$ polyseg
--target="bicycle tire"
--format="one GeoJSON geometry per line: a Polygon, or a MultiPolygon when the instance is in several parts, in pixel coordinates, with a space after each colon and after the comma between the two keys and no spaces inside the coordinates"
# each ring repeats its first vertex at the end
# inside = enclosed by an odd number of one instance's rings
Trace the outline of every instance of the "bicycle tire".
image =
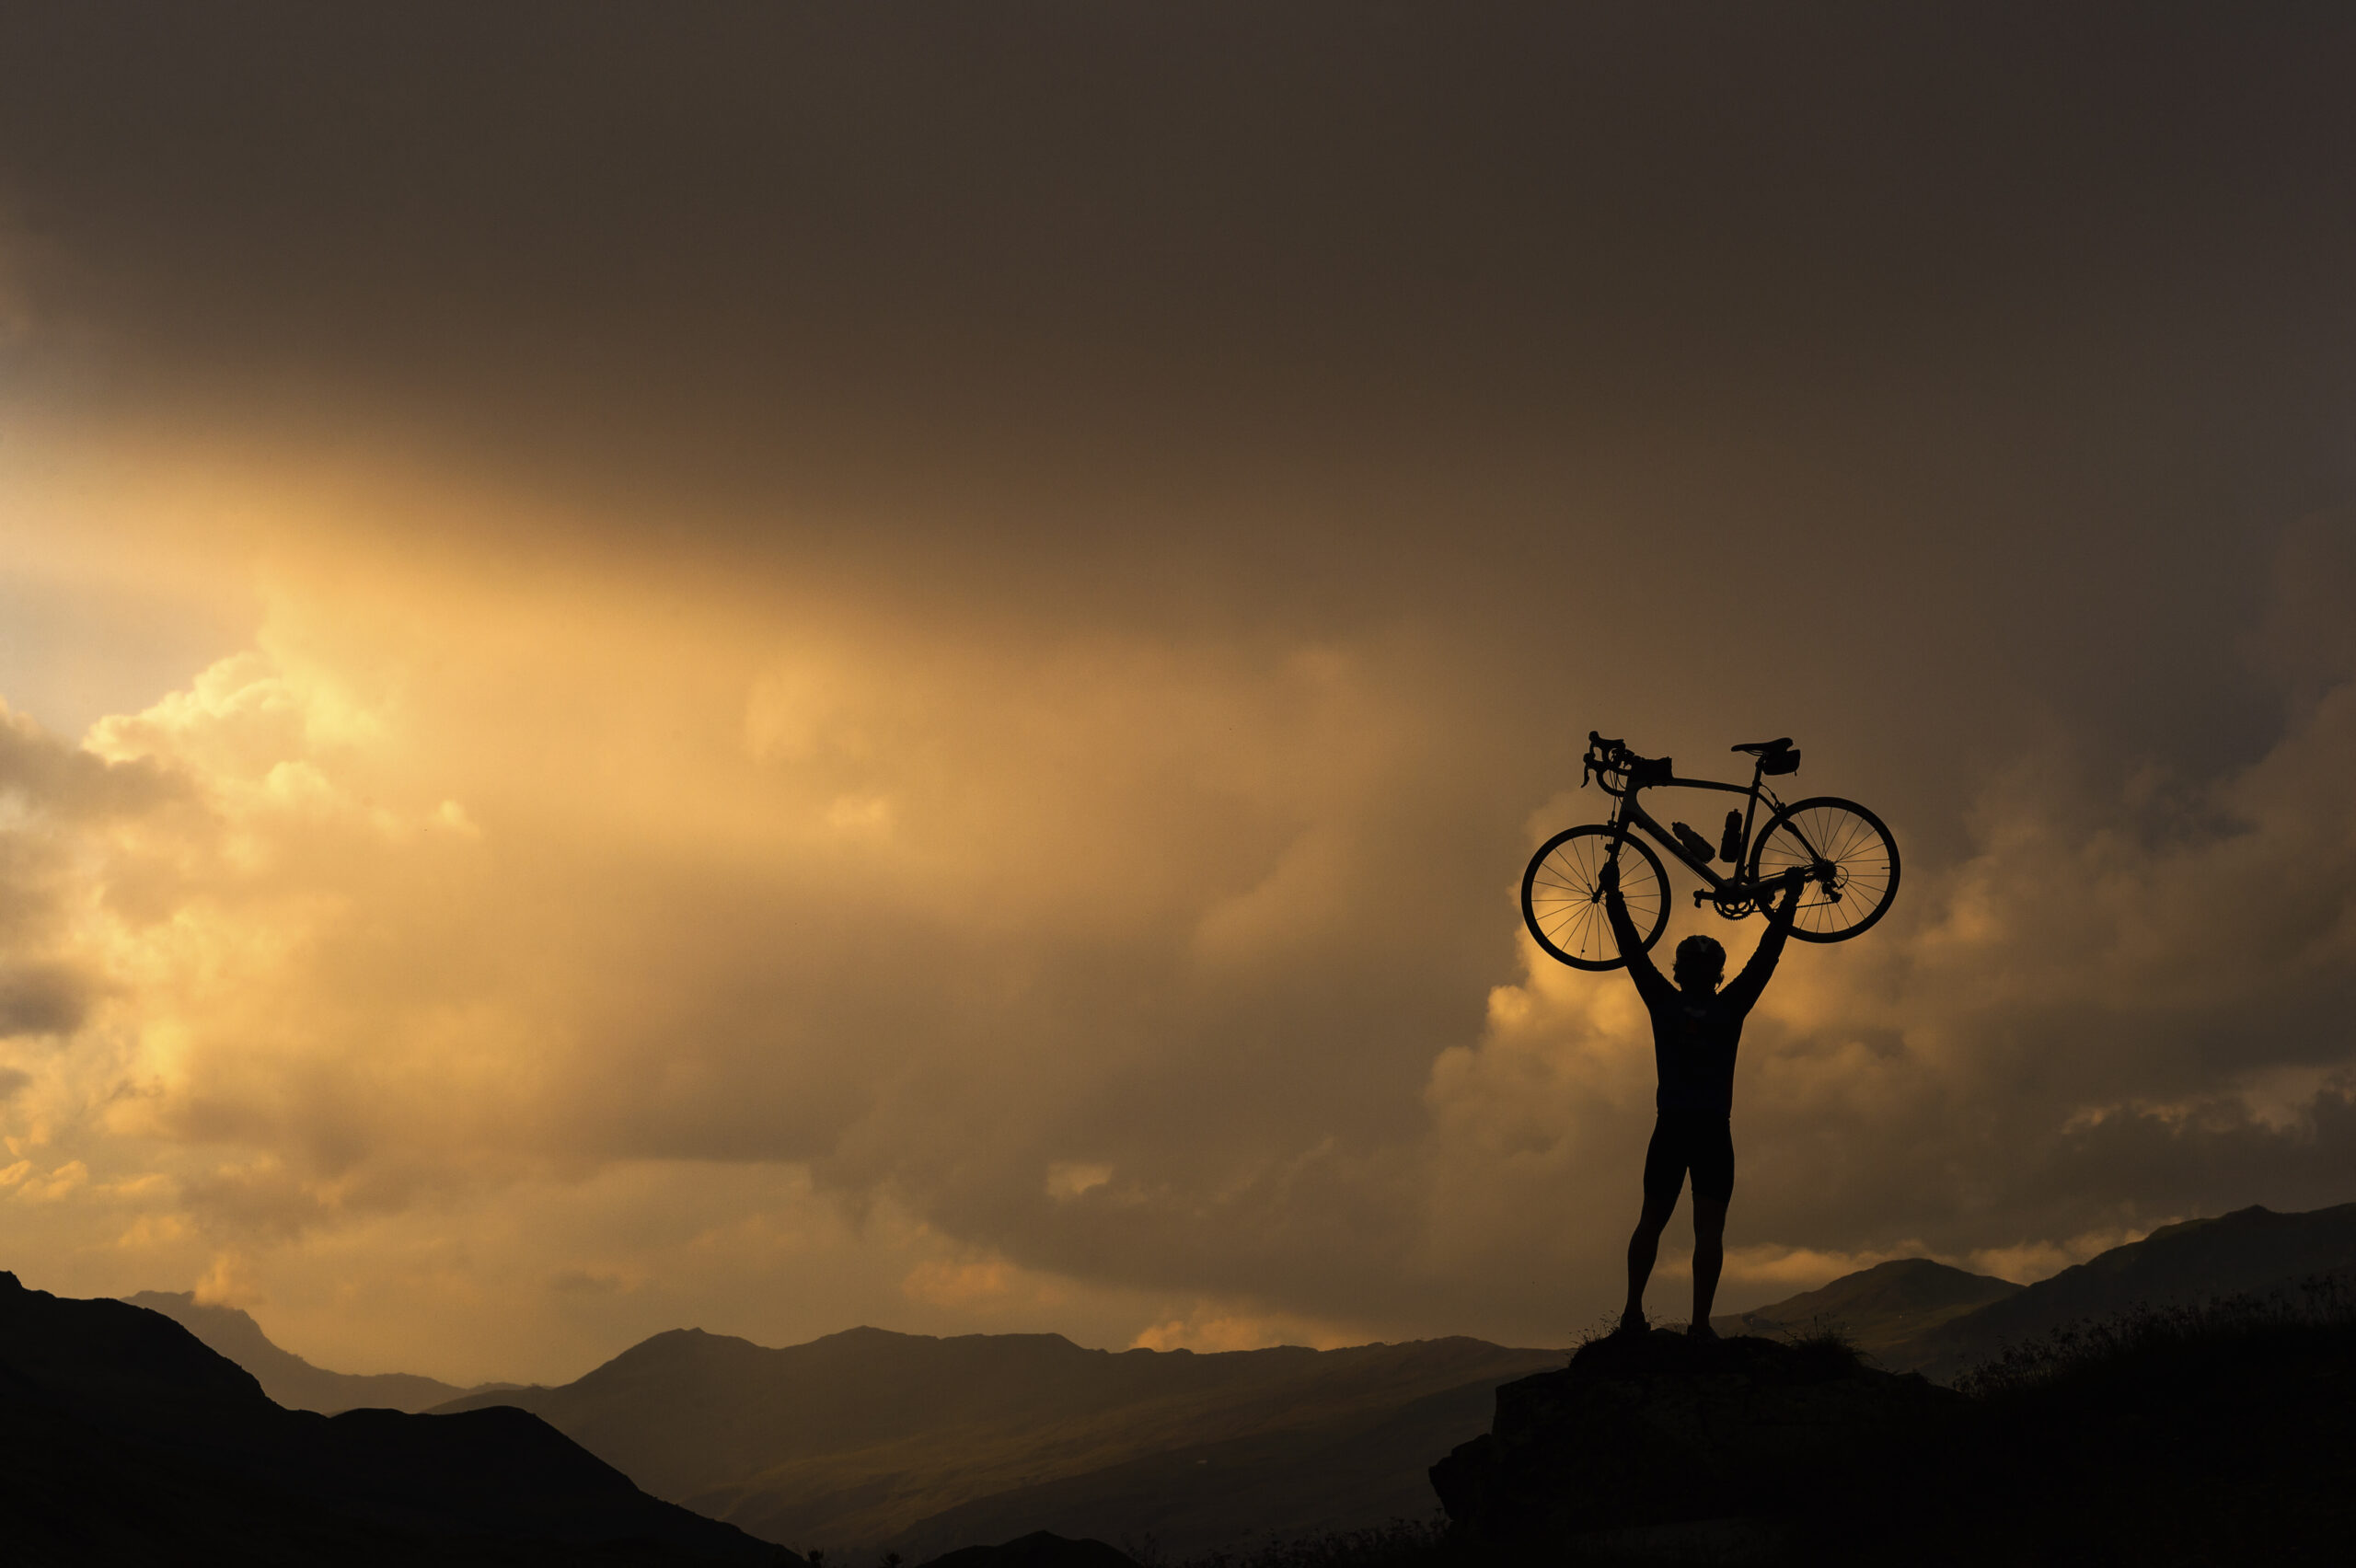
{"type": "MultiPolygon", "coordinates": [[[[1547,840],[1531,858],[1522,880],[1521,902],[1526,926],[1540,947],[1556,961],[1582,970],[1600,971],[1621,967],[1626,961],[1610,929],[1595,878],[1609,854],[1615,829],[1595,823],[1569,829],[1547,840]]],[[[1667,875],[1658,856],[1639,838],[1623,839],[1621,868],[1623,895],[1646,951],[1657,941],[1666,925],[1669,904],[1667,875]]]]}
{"type": "Polygon", "coordinates": [[[1893,903],[1900,881],[1900,864],[1895,839],[1876,813],[1854,801],[1835,797],[1811,797],[1783,806],[1759,833],[1751,850],[1748,877],[1761,889],[1761,904],[1773,907],[1763,884],[1791,867],[1832,869],[1837,880],[1829,884],[1813,881],[1802,892],[1790,935],[1804,941],[1828,943],[1854,939],[1878,922],[1893,903]]]}

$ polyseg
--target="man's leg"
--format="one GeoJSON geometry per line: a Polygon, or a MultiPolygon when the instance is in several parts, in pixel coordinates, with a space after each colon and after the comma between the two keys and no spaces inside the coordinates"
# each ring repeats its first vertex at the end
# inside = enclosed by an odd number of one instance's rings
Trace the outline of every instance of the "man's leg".
{"type": "Polygon", "coordinates": [[[1692,1260],[1693,1311],[1689,1332],[1698,1337],[1715,1337],[1710,1325],[1711,1310],[1722,1270],[1724,1232],[1734,1183],[1734,1157],[1728,1123],[1713,1120],[1695,1128],[1692,1153],[1695,1247],[1692,1260]]]}
{"type": "Polygon", "coordinates": [[[1620,1323],[1624,1331],[1646,1326],[1641,1303],[1656,1261],[1659,1239],[1673,1213],[1685,1176],[1685,1161],[1675,1139],[1657,1123],[1648,1147],[1644,1173],[1644,1205],[1628,1250],[1628,1295],[1620,1323]]]}
{"type": "Polygon", "coordinates": [[[1728,1207],[1728,1200],[1703,1200],[1697,1194],[1693,1206],[1695,1242],[1692,1262],[1693,1312],[1690,1332],[1698,1336],[1709,1337],[1711,1309],[1723,1265],[1723,1240],[1728,1207]]]}
{"type": "Polygon", "coordinates": [[[1646,1326],[1641,1303],[1657,1258],[1658,1241],[1674,1210],[1675,1196],[1673,1193],[1667,1203],[1657,1205],[1648,1197],[1628,1247],[1628,1295],[1620,1323],[1623,1329],[1633,1329],[1646,1326]]]}

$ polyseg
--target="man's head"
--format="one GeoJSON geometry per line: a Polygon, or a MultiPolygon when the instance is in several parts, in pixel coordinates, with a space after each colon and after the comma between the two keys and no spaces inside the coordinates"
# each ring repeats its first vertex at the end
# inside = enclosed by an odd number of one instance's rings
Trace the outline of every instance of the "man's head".
{"type": "Polygon", "coordinates": [[[1715,939],[1696,933],[1684,939],[1675,951],[1672,978],[1680,990],[1704,996],[1715,991],[1722,980],[1726,956],[1724,947],[1715,939]]]}

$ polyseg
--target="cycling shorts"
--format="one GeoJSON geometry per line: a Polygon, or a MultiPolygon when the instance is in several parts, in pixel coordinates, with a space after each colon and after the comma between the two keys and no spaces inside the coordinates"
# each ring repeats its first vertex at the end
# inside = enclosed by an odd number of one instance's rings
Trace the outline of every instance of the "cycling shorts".
{"type": "Polygon", "coordinates": [[[1733,1189],[1735,1166],[1729,1118],[1720,1112],[1660,1111],[1647,1150],[1644,1172],[1644,1193],[1648,1202],[1674,1204],[1690,1170],[1694,1197],[1699,1201],[1728,1203],[1733,1189]]]}

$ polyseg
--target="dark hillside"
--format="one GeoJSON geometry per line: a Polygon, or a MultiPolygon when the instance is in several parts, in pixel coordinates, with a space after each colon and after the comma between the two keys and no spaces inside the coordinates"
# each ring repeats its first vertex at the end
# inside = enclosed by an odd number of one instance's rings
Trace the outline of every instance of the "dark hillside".
{"type": "Polygon", "coordinates": [[[591,1562],[762,1564],[799,1562],[782,1550],[653,1498],[535,1417],[509,1409],[445,1419],[366,1410],[334,1417],[284,1410],[268,1400],[254,1378],[165,1317],[121,1302],[62,1299],[0,1274],[0,1504],[9,1562],[591,1562]]]}
{"type": "Polygon", "coordinates": [[[1946,1380],[1999,1354],[2005,1344],[2040,1336],[2072,1321],[2107,1318],[2142,1307],[2157,1307],[2290,1286],[2304,1277],[2356,1269],[2356,1203],[2314,1211],[2281,1215],[2258,1206],[2167,1227],[1969,1313],[1928,1328],[1883,1353],[1886,1364],[1946,1380]]]}
{"type": "Polygon", "coordinates": [[[1495,1388],[1485,1381],[1416,1401],[1374,1422],[1348,1421],[1175,1448],[1068,1478],[987,1496],[922,1520],[890,1544],[917,1560],[960,1541],[998,1539],[1026,1525],[1112,1540],[1154,1540],[1164,1553],[1181,1557],[1232,1545],[1259,1534],[1322,1534],[1389,1520],[1426,1518],[1437,1505],[1426,1476],[1436,1439],[1448,1444],[1483,1429],[1495,1401],[1495,1388]],[[1238,1520],[1267,1521],[1257,1529],[1239,1528],[1238,1520]]]}
{"type": "MultiPolygon", "coordinates": [[[[1158,1455],[1264,1438],[1298,1456],[1302,1491],[1279,1498],[1266,1489],[1230,1490],[1218,1504],[1228,1538],[1337,1516],[1343,1501],[1399,1485],[1395,1472],[1372,1481],[1323,1469],[1311,1456],[1419,1407],[1415,1468],[1478,1428],[1495,1384],[1561,1362],[1561,1352],[1511,1350],[1463,1338],[1320,1352],[1296,1347],[1212,1355],[1084,1349],[1053,1334],[930,1338],[861,1328],[781,1350],[687,1330],[654,1336],[571,1385],[470,1397],[443,1410],[512,1403],[537,1412],[656,1493],[774,1539],[841,1550],[882,1548],[928,1518],[989,1499],[1030,1493],[1030,1501],[966,1516],[975,1532],[945,1546],[1047,1528],[1091,1535],[1070,1520],[1103,1516],[1078,1479],[1093,1474],[1127,1496],[1158,1455]],[[1057,1512],[1025,1512],[1052,1495],[1057,1512]]],[[[1150,1505],[1183,1512],[1190,1505],[1175,1496],[1150,1505]]]]}
{"type": "Polygon", "coordinates": [[[2041,1335],[2066,1322],[2107,1317],[2144,1306],[2162,1306],[2289,1286],[2306,1277],[2356,1268],[2356,1204],[2284,1215],[2254,1206],[2215,1217],[2172,1225],[2027,1287],[1921,1259],[1895,1260],[1834,1280],[1824,1286],[1764,1307],[1713,1319],[1719,1333],[1785,1336],[1833,1330],[1891,1371],[1920,1371],[1944,1381],[2000,1353],[2006,1343],[2041,1335]]]}
{"type": "Polygon", "coordinates": [[[2061,1336],[2076,1347],[2026,1376],[1982,1382],[1962,1422],[1935,1444],[1896,1456],[1859,1495],[1858,1517],[1823,1513],[1803,1539],[1818,1560],[1885,1561],[1901,1546],[1909,1560],[1936,1563],[2103,1563],[2172,1564],[2346,1562],[2356,1525],[2356,1321],[2310,1320],[2230,1304],[2173,1315],[2141,1313],[2096,1328],[2090,1346],[2084,1327],[2061,1336]]]}

